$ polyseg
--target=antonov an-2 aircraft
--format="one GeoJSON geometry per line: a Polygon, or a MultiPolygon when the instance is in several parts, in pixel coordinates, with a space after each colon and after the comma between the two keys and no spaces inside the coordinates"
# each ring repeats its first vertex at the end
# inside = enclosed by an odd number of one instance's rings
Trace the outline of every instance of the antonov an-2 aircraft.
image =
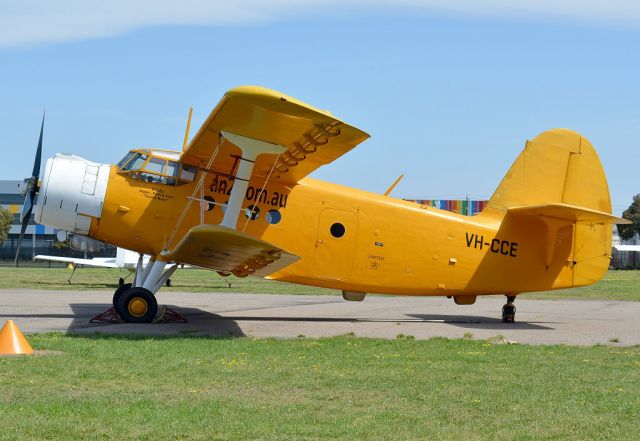
{"type": "MultiPolygon", "coordinates": [[[[98,164],[73,155],[58,154],[47,160],[43,177],[39,180],[42,134],[41,130],[32,177],[24,180],[23,232],[33,209],[36,222],[65,231],[67,238],[86,249],[103,242],[152,256],[147,265],[139,258],[133,282],[119,287],[112,298],[116,312],[127,322],[151,322],[157,311],[156,293],[181,263],[198,266],[241,277],[252,276],[341,290],[346,300],[363,300],[366,293],[452,297],[457,304],[473,304],[478,295],[505,295],[508,300],[501,313],[505,323],[515,320],[514,298],[521,293],[594,284],[608,269],[611,251],[612,223],[626,222],[611,215],[610,197],[604,171],[592,145],[578,133],[563,128],[547,131],[528,142],[480,215],[470,217],[309,178],[310,172],[337,159],[369,137],[366,133],[323,111],[273,90],[250,86],[228,90],[189,143],[187,130],[182,152],[140,147],[130,151],[115,165],[98,164]]],[[[397,154],[404,155],[404,147],[396,146],[397,154]]]]}

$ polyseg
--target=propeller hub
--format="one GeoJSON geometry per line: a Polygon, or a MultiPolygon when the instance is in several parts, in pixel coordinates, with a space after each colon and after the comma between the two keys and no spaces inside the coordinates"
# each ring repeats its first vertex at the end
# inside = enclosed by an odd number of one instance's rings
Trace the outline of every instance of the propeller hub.
{"type": "Polygon", "coordinates": [[[18,189],[22,197],[26,197],[28,193],[29,193],[33,190],[37,191],[36,187],[38,178],[37,176],[33,176],[29,178],[25,178],[22,182],[18,184],[18,189]]]}

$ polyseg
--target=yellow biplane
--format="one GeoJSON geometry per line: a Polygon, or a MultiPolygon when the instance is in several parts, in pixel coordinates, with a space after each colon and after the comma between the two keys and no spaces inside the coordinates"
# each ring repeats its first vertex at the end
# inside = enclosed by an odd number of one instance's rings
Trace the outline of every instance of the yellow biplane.
{"type": "Polygon", "coordinates": [[[337,159],[369,137],[366,133],[323,111],[273,90],[257,87],[238,87],[227,92],[189,143],[187,130],[182,151],[140,148],[129,151],[117,165],[96,164],[74,155],[58,154],[47,160],[43,176],[39,182],[42,126],[32,175],[21,184],[25,200],[22,216],[23,232],[33,210],[36,222],[59,229],[59,238],[82,250],[91,250],[106,243],[152,256],[146,266],[140,256],[132,283],[119,287],[112,298],[115,311],[127,322],[151,322],[158,311],[155,295],[181,263],[211,269],[223,275],[251,276],[341,290],[346,300],[364,300],[366,293],[452,297],[457,304],[473,304],[478,295],[502,294],[508,297],[501,316],[506,323],[515,320],[515,295],[528,292],[594,284],[608,269],[611,251],[612,223],[626,222],[611,215],[610,197],[604,171],[592,145],[578,133],[564,129],[548,130],[527,143],[481,214],[470,217],[309,178],[310,172],[337,159]]]}

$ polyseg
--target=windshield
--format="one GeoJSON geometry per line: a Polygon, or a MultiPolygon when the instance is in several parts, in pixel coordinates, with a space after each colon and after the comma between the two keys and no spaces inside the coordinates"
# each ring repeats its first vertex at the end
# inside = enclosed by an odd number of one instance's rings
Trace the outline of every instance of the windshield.
{"type": "Polygon", "coordinates": [[[135,152],[129,151],[125,156],[117,165],[118,169],[120,169],[121,170],[126,163],[135,155],[135,152]]]}
{"type": "Polygon", "coordinates": [[[148,157],[148,155],[136,152],[129,152],[133,154],[130,159],[120,168],[124,171],[129,171],[140,170],[148,157]]]}

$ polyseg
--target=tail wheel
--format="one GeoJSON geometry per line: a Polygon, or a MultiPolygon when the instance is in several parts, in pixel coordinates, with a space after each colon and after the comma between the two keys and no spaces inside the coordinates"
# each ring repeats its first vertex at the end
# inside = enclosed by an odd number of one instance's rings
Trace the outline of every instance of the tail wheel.
{"type": "Polygon", "coordinates": [[[147,289],[136,287],[128,290],[122,293],[116,304],[116,310],[120,316],[125,322],[132,323],[149,323],[153,320],[157,313],[158,306],[154,295],[147,289]]]}
{"type": "Polygon", "coordinates": [[[507,304],[503,306],[502,311],[502,321],[506,323],[511,323],[515,322],[516,307],[512,304],[507,304]]]}

